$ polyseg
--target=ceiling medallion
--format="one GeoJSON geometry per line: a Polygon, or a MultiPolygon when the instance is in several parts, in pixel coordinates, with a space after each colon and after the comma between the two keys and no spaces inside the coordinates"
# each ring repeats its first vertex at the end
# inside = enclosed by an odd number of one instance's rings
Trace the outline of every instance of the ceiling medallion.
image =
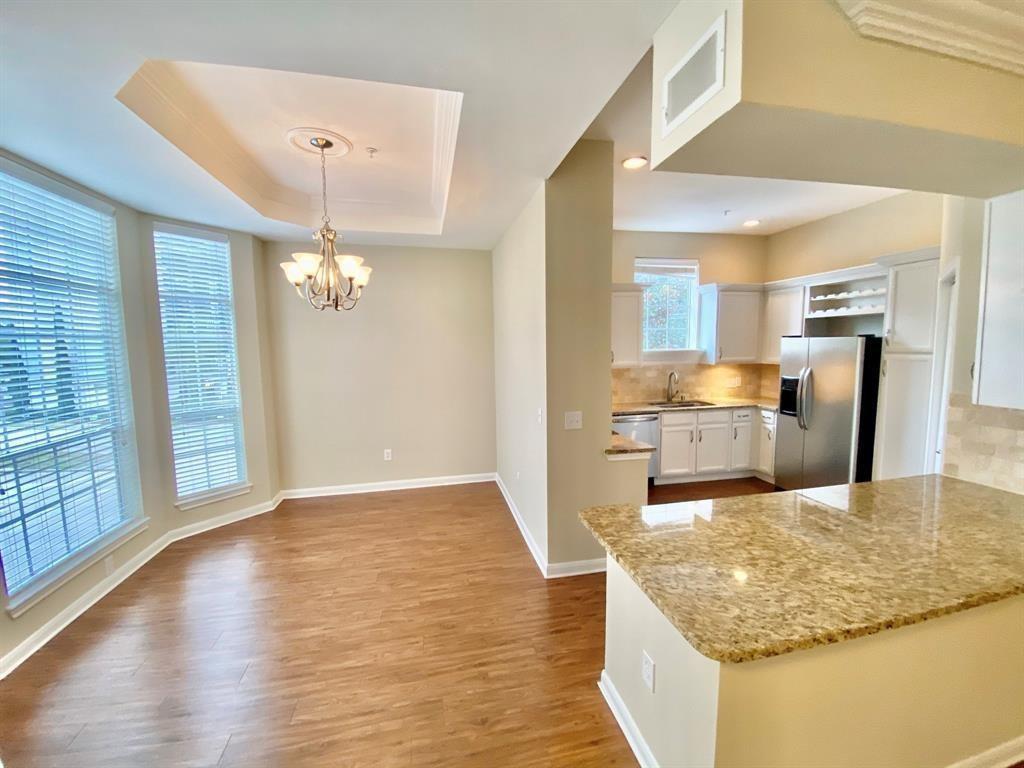
{"type": "MultiPolygon", "coordinates": [[[[355,307],[361,296],[362,290],[368,283],[372,269],[362,265],[363,258],[352,255],[339,255],[336,251],[335,241],[342,239],[331,226],[327,208],[326,154],[337,145],[330,139],[322,134],[310,138],[308,143],[315,149],[303,151],[319,152],[321,160],[322,200],[323,205],[322,226],[313,236],[320,244],[319,253],[300,252],[292,254],[293,261],[280,264],[288,281],[295,286],[300,296],[304,296],[314,309],[322,311],[330,307],[337,311],[349,310],[355,307]]],[[[295,129],[295,131],[308,131],[313,129],[295,129]]],[[[288,141],[294,141],[290,131],[288,141]]]]}

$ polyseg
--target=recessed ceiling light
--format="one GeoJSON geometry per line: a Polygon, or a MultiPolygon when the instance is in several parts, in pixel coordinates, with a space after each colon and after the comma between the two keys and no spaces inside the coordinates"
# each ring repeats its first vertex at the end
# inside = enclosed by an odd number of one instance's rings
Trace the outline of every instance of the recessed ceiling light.
{"type": "Polygon", "coordinates": [[[743,222],[742,226],[745,228],[752,228],[758,226],[761,222],[757,219],[750,219],[752,220],[747,220],[743,222]]]}
{"type": "Polygon", "coordinates": [[[622,161],[622,165],[625,169],[632,170],[639,169],[647,165],[648,159],[643,156],[633,156],[622,161]]]}

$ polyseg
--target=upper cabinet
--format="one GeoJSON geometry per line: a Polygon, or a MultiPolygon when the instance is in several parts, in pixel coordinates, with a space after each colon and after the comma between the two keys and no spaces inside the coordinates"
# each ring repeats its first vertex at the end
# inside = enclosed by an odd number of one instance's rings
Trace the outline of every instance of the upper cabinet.
{"type": "Polygon", "coordinates": [[[980,304],[973,395],[974,402],[983,405],[1024,409],[1024,294],[1024,189],[987,201],[986,206],[980,304]]]}
{"type": "Polygon", "coordinates": [[[765,291],[763,304],[761,350],[761,362],[775,364],[780,363],[781,338],[785,336],[800,336],[803,332],[804,298],[804,288],[800,286],[765,291]]]}
{"type": "Polygon", "coordinates": [[[932,256],[926,260],[894,265],[889,272],[884,340],[887,352],[912,352],[929,353],[933,351],[939,263],[936,252],[932,248],[932,256]]]}
{"type": "Polygon", "coordinates": [[[709,284],[700,287],[699,336],[700,347],[709,363],[755,363],[759,361],[761,301],[761,285],[731,285],[709,284]]]}
{"type": "Polygon", "coordinates": [[[613,367],[637,366],[641,363],[642,351],[643,287],[639,285],[625,284],[615,284],[613,288],[611,299],[611,333],[612,355],[611,360],[613,367]]]}

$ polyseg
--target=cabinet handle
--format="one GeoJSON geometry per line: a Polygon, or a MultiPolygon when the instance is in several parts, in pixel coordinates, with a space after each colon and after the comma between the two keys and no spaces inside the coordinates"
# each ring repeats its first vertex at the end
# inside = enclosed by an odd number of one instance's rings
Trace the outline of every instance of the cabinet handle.
{"type": "Polygon", "coordinates": [[[720,360],[723,356],[723,351],[721,345],[718,350],[718,356],[720,360]]]}
{"type": "Polygon", "coordinates": [[[694,437],[693,430],[691,430],[689,435],[690,439],[689,442],[692,444],[694,441],[694,437]]]}
{"type": "Polygon", "coordinates": [[[772,434],[774,434],[770,431],[768,431],[767,434],[768,440],[771,441],[772,439],[772,434]]]}
{"type": "Polygon", "coordinates": [[[734,427],[734,440],[737,440],[738,438],[738,428],[734,427]]]}
{"type": "Polygon", "coordinates": [[[698,442],[702,442],[702,430],[698,430],[698,442]]]}
{"type": "Polygon", "coordinates": [[[886,376],[887,372],[887,362],[888,361],[884,360],[882,361],[882,365],[881,372],[883,377],[886,376]]]}

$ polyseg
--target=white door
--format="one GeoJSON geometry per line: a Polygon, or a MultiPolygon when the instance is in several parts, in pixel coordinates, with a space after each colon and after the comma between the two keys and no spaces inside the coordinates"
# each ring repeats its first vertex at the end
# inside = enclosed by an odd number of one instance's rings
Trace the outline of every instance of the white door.
{"type": "Polygon", "coordinates": [[[720,291],[718,299],[717,326],[718,353],[715,362],[757,362],[759,357],[760,333],[759,335],[761,294],[754,291],[720,291]]]}
{"type": "Polygon", "coordinates": [[[702,424],[697,427],[696,470],[697,474],[728,471],[731,452],[731,424],[702,424]]]}
{"type": "Polygon", "coordinates": [[[767,292],[764,297],[764,309],[762,325],[763,331],[761,345],[762,362],[776,364],[780,362],[780,343],[783,336],[802,335],[803,331],[804,299],[802,286],[767,292]]]}
{"type": "Polygon", "coordinates": [[[758,463],[757,470],[762,473],[769,476],[773,476],[774,472],[775,440],[775,426],[768,424],[761,424],[758,445],[758,463]]]}
{"type": "Polygon", "coordinates": [[[734,423],[732,427],[732,437],[730,463],[731,470],[750,469],[752,464],[752,422],[734,423]]]}
{"type": "Polygon", "coordinates": [[[938,285],[938,260],[930,260],[898,265],[890,269],[887,304],[885,345],[889,352],[904,352],[929,353],[933,351],[935,328],[935,320],[938,285]]]}
{"type": "Polygon", "coordinates": [[[660,459],[659,476],[682,476],[695,474],[696,425],[662,425],[661,429],[659,453],[660,459]]]}
{"type": "Polygon", "coordinates": [[[928,447],[929,396],[932,373],[932,354],[893,354],[883,357],[880,385],[873,479],[878,480],[924,474],[931,471],[931,464],[927,462],[928,447]]]}
{"type": "Polygon", "coordinates": [[[642,343],[642,291],[614,292],[611,297],[611,325],[612,365],[618,367],[639,365],[641,361],[642,343]]]}

